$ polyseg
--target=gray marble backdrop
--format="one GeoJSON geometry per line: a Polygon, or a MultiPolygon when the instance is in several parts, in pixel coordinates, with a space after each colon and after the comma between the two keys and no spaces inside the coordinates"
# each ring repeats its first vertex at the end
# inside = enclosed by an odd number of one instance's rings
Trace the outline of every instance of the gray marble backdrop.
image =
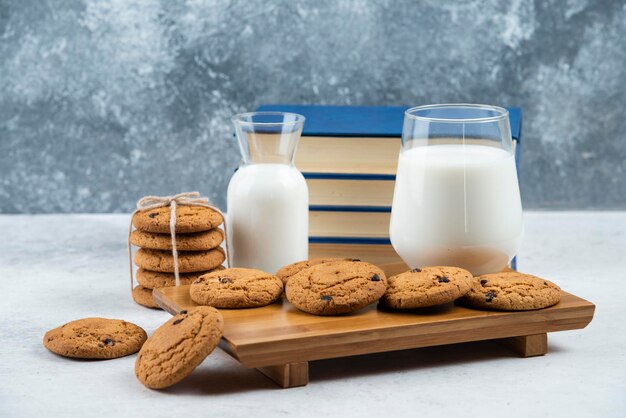
{"type": "Polygon", "coordinates": [[[372,105],[398,104],[413,105],[444,102],[475,102],[522,107],[525,112],[521,183],[525,208],[584,209],[626,209],[626,9],[624,0],[481,1],[289,0],[237,1],[217,0],[0,0],[0,213],[129,211],[139,196],[199,190],[223,206],[227,183],[239,157],[228,117],[234,113],[253,109],[261,103],[294,103],[372,105]]]}

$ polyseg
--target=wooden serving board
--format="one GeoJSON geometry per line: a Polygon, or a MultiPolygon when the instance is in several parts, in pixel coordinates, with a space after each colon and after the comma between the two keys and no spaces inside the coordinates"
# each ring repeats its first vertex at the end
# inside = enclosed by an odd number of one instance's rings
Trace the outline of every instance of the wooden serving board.
{"type": "MultiPolygon", "coordinates": [[[[510,312],[476,310],[452,305],[412,311],[387,311],[379,309],[375,304],[353,314],[340,316],[315,316],[299,311],[286,300],[269,306],[254,309],[220,310],[225,320],[224,334],[219,346],[245,366],[257,369],[283,387],[302,386],[308,384],[308,362],[315,360],[484,340],[495,340],[506,345],[524,357],[547,354],[547,332],[583,329],[592,321],[595,304],[563,291],[561,302],[553,307],[532,311],[510,312]]],[[[172,314],[197,306],[189,297],[189,286],[154,289],[153,296],[159,305],[172,314]]],[[[387,274],[394,274],[406,268],[400,265],[383,266],[387,274]]]]}

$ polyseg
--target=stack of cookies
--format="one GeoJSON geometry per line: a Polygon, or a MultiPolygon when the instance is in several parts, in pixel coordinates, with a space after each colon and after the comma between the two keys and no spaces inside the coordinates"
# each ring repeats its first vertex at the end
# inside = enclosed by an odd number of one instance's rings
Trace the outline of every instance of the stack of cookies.
{"type": "MultiPolygon", "coordinates": [[[[152,308],[158,308],[152,297],[152,289],[175,285],[174,266],[170,228],[170,207],[162,207],[136,213],[131,221],[136,229],[131,233],[130,243],[140,248],[133,259],[138,267],[136,278],[139,285],[133,289],[133,298],[137,304],[152,308]]],[[[224,221],[221,214],[210,208],[199,206],[185,206],[181,205],[176,208],[176,222],[175,229],[180,285],[189,284],[203,274],[222,268],[222,264],[225,260],[225,252],[220,246],[224,239],[224,232],[218,228],[224,221]]]]}

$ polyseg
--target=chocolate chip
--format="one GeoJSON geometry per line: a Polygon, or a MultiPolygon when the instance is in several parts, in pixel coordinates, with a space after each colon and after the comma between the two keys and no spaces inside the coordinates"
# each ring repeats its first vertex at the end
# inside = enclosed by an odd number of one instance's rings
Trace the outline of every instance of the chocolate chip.
{"type": "Polygon", "coordinates": [[[184,314],[186,314],[189,312],[186,310],[182,310],[178,313],[182,315],[184,314]]]}
{"type": "Polygon", "coordinates": [[[361,260],[357,258],[352,258],[351,261],[354,262],[360,262],[361,260]]]}
{"type": "Polygon", "coordinates": [[[481,286],[485,287],[484,286],[488,283],[488,280],[486,279],[481,279],[480,282],[481,286]]]}
{"type": "Polygon", "coordinates": [[[444,276],[437,276],[438,282],[441,283],[449,283],[450,281],[448,277],[444,276]]]}
{"type": "Polygon", "coordinates": [[[100,344],[102,343],[98,344],[98,347],[103,348],[104,348],[104,344],[100,344]]]}
{"type": "Polygon", "coordinates": [[[108,346],[111,345],[115,345],[115,341],[109,338],[107,338],[103,341],[104,345],[108,346]]]}
{"type": "Polygon", "coordinates": [[[378,274],[374,274],[371,278],[371,281],[376,281],[376,282],[381,280],[379,275],[378,274]]]}
{"type": "Polygon", "coordinates": [[[490,303],[490,301],[491,303],[496,296],[496,293],[492,291],[489,291],[485,294],[486,298],[486,302],[490,303]]]}
{"type": "Polygon", "coordinates": [[[320,299],[324,301],[332,301],[332,296],[328,295],[322,295],[320,299]]]}
{"type": "Polygon", "coordinates": [[[415,268],[410,271],[416,273],[418,272],[420,272],[423,271],[419,268],[415,268]]]}
{"type": "Polygon", "coordinates": [[[182,322],[185,318],[180,318],[176,320],[173,323],[173,325],[176,325],[182,322]]]}
{"type": "Polygon", "coordinates": [[[198,278],[197,280],[192,283],[195,284],[199,284],[204,282],[206,280],[203,278],[198,278]]]}
{"type": "Polygon", "coordinates": [[[220,283],[231,283],[233,282],[232,278],[226,277],[218,277],[219,284],[220,283]]]}
{"type": "Polygon", "coordinates": [[[147,216],[150,218],[154,218],[159,215],[158,214],[158,213],[151,213],[147,216]]]}
{"type": "Polygon", "coordinates": [[[545,281],[544,280],[544,285],[547,286],[549,286],[547,282],[545,281]]]}

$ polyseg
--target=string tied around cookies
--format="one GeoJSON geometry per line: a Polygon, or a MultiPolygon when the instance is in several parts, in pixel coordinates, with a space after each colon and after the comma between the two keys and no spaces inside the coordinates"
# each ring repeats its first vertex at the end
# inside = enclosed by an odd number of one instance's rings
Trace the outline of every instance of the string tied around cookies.
{"type": "Polygon", "coordinates": [[[135,210],[132,214],[129,228],[128,239],[128,248],[130,268],[131,292],[134,287],[134,272],[132,256],[131,240],[131,236],[133,228],[132,220],[135,214],[163,207],[170,207],[170,218],[169,227],[171,239],[175,281],[176,286],[180,286],[180,277],[178,261],[178,254],[176,242],[176,210],[177,206],[199,206],[208,208],[217,212],[222,216],[224,233],[226,258],[229,265],[231,265],[226,218],[219,208],[211,204],[209,198],[201,196],[199,192],[195,191],[191,192],[186,192],[170,196],[145,196],[138,201],[135,210]]]}

